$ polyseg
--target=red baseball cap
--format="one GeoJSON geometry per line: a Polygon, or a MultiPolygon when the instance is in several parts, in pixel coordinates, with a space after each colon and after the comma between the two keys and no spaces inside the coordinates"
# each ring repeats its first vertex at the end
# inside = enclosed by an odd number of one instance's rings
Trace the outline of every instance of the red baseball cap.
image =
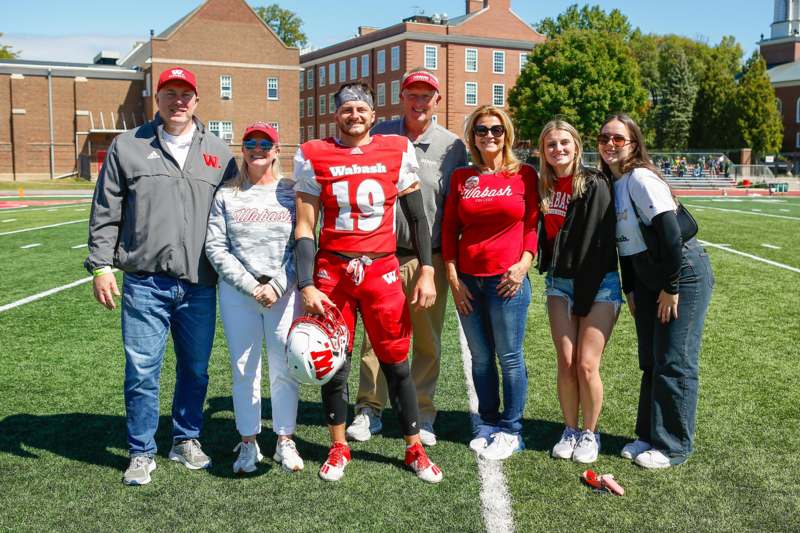
{"type": "Polygon", "coordinates": [[[401,85],[401,90],[406,88],[413,83],[425,83],[435,90],[439,92],[439,82],[435,75],[426,71],[416,71],[405,76],[401,85]]]}
{"type": "Polygon", "coordinates": [[[171,81],[181,81],[186,83],[192,87],[197,95],[197,86],[195,74],[187,69],[180,67],[172,67],[162,72],[159,78],[157,87],[157,91],[161,89],[163,85],[171,81]]]}
{"type": "Polygon", "coordinates": [[[246,140],[251,134],[258,132],[262,133],[268,137],[273,143],[279,143],[279,136],[277,131],[275,128],[264,122],[255,122],[247,127],[244,132],[242,137],[242,141],[246,140]]]}

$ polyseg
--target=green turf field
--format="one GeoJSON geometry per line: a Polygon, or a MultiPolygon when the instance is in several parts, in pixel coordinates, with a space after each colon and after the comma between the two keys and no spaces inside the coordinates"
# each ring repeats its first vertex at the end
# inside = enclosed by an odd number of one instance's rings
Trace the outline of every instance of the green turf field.
{"type": "MultiPolygon", "coordinates": [[[[328,450],[317,389],[302,388],[297,445],[306,462],[306,471],[290,476],[267,459],[255,476],[239,479],[230,474],[237,437],[233,420],[227,352],[220,325],[212,357],[203,446],[216,462],[209,472],[191,472],[165,459],[170,443],[169,411],[174,380],[174,357],[168,348],[162,382],[162,415],[158,439],[160,450],[151,485],[125,488],[120,481],[126,458],[119,311],[109,313],[93,302],[88,283],[0,313],[0,530],[19,531],[250,531],[486,531],[481,505],[481,484],[474,455],[468,448],[470,420],[455,317],[449,314],[437,400],[440,412],[436,427],[439,443],[429,454],[444,469],[445,480],[437,486],[424,485],[402,467],[402,441],[394,415],[387,413],[383,435],[353,446],[353,461],[340,484],[325,484],[315,475],[328,450]]],[[[639,379],[632,320],[624,309],[603,361],[605,404],[600,426],[603,448],[594,470],[614,474],[627,491],[622,498],[593,493],[579,482],[582,465],[549,459],[548,452],[562,430],[555,390],[555,359],[545,316],[542,279],[532,274],[534,289],[526,341],[530,388],[524,430],[527,449],[503,464],[516,531],[800,531],[800,489],[794,471],[794,455],[800,446],[797,406],[800,395],[800,348],[799,273],[730,252],[735,250],[800,269],[800,201],[796,199],[733,199],[686,198],[701,227],[699,238],[729,249],[709,248],[717,280],[704,338],[696,453],[685,465],[662,472],[645,471],[618,456],[621,447],[632,438],[639,379]]],[[[0,212],[0,307],[88,276],[81,265],[86,254],[84,222],[6,235],[2,233],[88,218],[88,208],[76,206],[52,211],[31,208],[0,212]]],[[[268,391],[265,385],[263,452],[272,455],[268,391]]],[[[351,373],[351,388],[357,387],[357,372],[351,373]]]]}

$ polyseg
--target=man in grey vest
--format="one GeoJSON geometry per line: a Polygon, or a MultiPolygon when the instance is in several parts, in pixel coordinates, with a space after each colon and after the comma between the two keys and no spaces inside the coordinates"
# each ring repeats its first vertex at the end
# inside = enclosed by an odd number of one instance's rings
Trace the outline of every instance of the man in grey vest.
{"type": "MultiPolygon", "coordinates": [[[[420,167],[419,174],[425,210],[432,233],[433,265],[435,270],[436,302],[431,308],[417,310],[410,305],[413,333],[413,342],[411,372],[417,391],[419,406],[420,436],[422,443],[427,446],[436,445],[436,438],[433,426],[437,412],[433,400],[439,373],[441,354],[441,340],[448,289],[441,253],[441,222],[445,198],[452,170],[467,163],[466,147],[457,136],[435,122],[436,107],[441,98],[438,80],[434,74],[423,69],[415,69],[403,75],[400,98],[404,111],[403,118],[376,124],[372,130],[373,134],[396,134],[408,137],[414,146],[420,167]]],[[[388,399],[386,382],[369,342],[365,337],[362,353],[355,419],[346,432],[351,440],[365,441],[382,429],[381,412],[388,399]]],[[[409,298],[417,280],[420,266],[412,246],[409,226],[402,212],[397,213],[397,253],[404,290],[409,298]]]]}
{"type": "Polygon", "coordinates": [[[211,203],[218,184],[236,173],[235,160],[226,144],[210,132],[193,115],[198,102],[196,78],[192,72],[176,66],[160,74],[156,97],[158,113],[153,121],[117,136],[111,144],[95,189],[89,228],[89,255],[84,265],[94,277],[93,289],[96,300],[111,311],[116,308],[115,298],[120,296],[112,266],[124,271],[121,315],[125,368],[124,392],[130,462],[122,481],[127,485],[142,485],[151,482],[150,474],[155,468],[155,437],[159,416],[159,381],[168,334],[172,334],[176,359],[176,379],[172,410],[172,447],[168,457],[192,470],[208,468],[212,462],[199,445],[208,380],[208,365],[215,331],[216,309],[216,274],[204,254],[204,242],[211,203]]]}

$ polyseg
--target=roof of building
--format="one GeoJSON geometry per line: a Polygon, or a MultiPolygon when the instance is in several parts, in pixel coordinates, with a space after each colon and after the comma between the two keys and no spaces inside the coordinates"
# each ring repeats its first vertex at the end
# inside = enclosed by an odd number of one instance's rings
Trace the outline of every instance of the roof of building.
{"type": "Polygon", "coordinates": [[[87,78],[116,79],[142,79],[143,75],[139,70],[119,65],[84,63],[68,62],[46,61],[19,59],[1,59],[0,64],[0,74],[43,76],[49,75],[70,77],[75,76],[81,76],[87,78]]]}
{"type": "Polygon", "coordinates": [[[794,84],[800,84],[800,62],[793,62],[780,65],[770,68],[767,72],[772,85],[776,85],[781,84],[785,85],[794,84]]]}

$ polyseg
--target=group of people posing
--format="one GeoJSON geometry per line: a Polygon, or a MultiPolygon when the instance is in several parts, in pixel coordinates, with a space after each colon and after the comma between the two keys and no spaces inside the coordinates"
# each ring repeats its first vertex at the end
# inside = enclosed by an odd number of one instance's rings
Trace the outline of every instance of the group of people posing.
{"type": "Polygon", "coordinates": [[[391,402],[405,440],[405,463],[423,482],[441,482],[442,470],[429,459],[425,448],[436,445],[435,402],[448,288],[468,344],[480,419],[469,446],[485,460],[502,460],[523,449],[522,422],[528,389],[524,341],[532,289],[529,272],[534,265],[544,279],[548,317],[557,360],[557,389],[565,426],[551,456],[586,463],[596,461],[601,445],[598,424],[604,396],[599,364],[625,298],[636,323],[641,385],[634,440],[621,453],[647,469],[682,464],[692,452],[698,389],[698,360],[703,324],[714,281],[707,255],[694,238],[682,239],[677,202],[648,155],[639,126],[625,114],[611,115],[596,137],[601,169],[582,166],[582,138],[571,124],[557,119],[545,125],[539,139],[540,171],[514,157],[514,126],[503,108],[480,106],[467,119],[463,141],[433,120],[441,96],[436,76],[420,68],[406,73],[401,82],[402,118],[376,124],[372,90],[362,83],[344,84],[335,95],[336,136],[303,143],[296,152],[292,176],[281,173],[279,133],[265,122],[252,123],[242,135],[242,163],[238,169],[229,149],[193,115],[199,101],[194,73],[176,66],[159,77],[155,120],[114,139],[97,183],[90,222],[87,268],[94,276],[94,298],[111,310],[119,293],[112,267],[123,269],[122,332],[126,360],[124,388],[130,462],[122,481],[130,485],[148,484],[155,467],[160,372],[170,331],[177,360],[170,459],[196,470],[212,465],[199,442],[216,314],[217,278],[220,313],[230,353],[234,414],[240,438],[234,472],[254,472],[260,459],[262,345],[266,344],[273,428],[277,436],[273,459],[291,472],[305,468],[295,441],[299,386],[289,374],[285,350],[291,323],[303,313],[322,315],[330,305],[339,311],[350,332],[347,361],[320,390],[332,447],[318,475],[329,482],[341,479],[351,458],[349,441],[364,441],[382,430],[382,410],[391,402]],[[348,380],[356,320],[359,313],[365,330],[354,419],[347,427],[348,380]]]}

